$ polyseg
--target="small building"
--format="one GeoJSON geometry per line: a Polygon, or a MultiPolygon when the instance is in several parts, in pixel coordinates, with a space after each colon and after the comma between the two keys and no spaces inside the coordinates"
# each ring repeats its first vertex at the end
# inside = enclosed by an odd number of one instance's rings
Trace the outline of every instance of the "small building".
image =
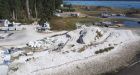
{"type": "Polygon", "coordinates": [[[61,17],[80,17],[80,13],[78,12],[64,12],[62,13],[55,13],[56,16],[61,17]]]}
{"type": "Polygon", "coordinates": [[[101,12],[101,17],[103,18],[107,18],[111,16],[111,14],[107,12],[103,12],[102,14],[101,12]]]}

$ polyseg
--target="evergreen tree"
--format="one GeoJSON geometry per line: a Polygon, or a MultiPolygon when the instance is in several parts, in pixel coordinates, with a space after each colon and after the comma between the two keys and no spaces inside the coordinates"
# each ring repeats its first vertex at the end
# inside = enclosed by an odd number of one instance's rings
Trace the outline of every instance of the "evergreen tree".
{"type": "Polygon", "coordinates": [[[42,20],[39,22],[45,22],[43,21],[49,20],[50,17],[53,16],[53,12],[54,13],[56,9],[60,8],[60,4],[64,1],[60,0],[0,0],[0,19],[5,19],[18,20],[20,19],[27,20],[25,19],[32,20],[33,18],[40,19],[42,20]]]}
{"type": "Polygon", "coordinates": [[[10,12],[10,7],[8,3],[10,1],[8,0],[0,0],[0,18],[5,19],[9,19],[10,17],[10,13],[9,10],[10,12]]]}

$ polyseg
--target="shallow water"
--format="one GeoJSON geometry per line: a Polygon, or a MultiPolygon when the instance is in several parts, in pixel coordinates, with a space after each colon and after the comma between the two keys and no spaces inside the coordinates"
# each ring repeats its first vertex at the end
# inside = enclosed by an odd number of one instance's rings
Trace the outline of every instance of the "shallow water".
{"type": "Polygon", "coordinates": [[[136,21],[125,21],[123,22],[126,27],[131,27],[135,28],[140,27],[140,23],[139,23],[136,21]]]}

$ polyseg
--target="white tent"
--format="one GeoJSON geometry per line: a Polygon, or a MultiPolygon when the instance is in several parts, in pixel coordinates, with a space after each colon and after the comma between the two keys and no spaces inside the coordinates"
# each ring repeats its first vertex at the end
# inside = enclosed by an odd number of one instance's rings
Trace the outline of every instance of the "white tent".
{"type": "Polygon", "coordinates": [[[4,27],[9,27],[7,26],[11,23],[6,19],[4,20],[0,20],[0,25],[4,27]]]}
{"type": "Polygon", "coordinates": [[[10,23],[7,19],[4,21],[4,26],[8,26],[10,23]]]}
{"type": "Polygon", "coordinates": [[[44,22],[45,27],[48,29],[50,29],[50,25],[47,21],[45,24],[44,22]]]}

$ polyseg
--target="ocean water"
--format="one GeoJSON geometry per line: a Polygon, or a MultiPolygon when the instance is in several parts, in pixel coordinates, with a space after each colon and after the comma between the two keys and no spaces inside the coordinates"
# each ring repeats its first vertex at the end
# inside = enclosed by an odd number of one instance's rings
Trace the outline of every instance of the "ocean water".
{"type": "Polygon", "coordinates": [[[135,8],[140,9],[140,1],[64,1],[64,3],[75,5],[83,5],[92,6],[90,5],[95,6],[105,6],[119,8],[135,8]]]}

